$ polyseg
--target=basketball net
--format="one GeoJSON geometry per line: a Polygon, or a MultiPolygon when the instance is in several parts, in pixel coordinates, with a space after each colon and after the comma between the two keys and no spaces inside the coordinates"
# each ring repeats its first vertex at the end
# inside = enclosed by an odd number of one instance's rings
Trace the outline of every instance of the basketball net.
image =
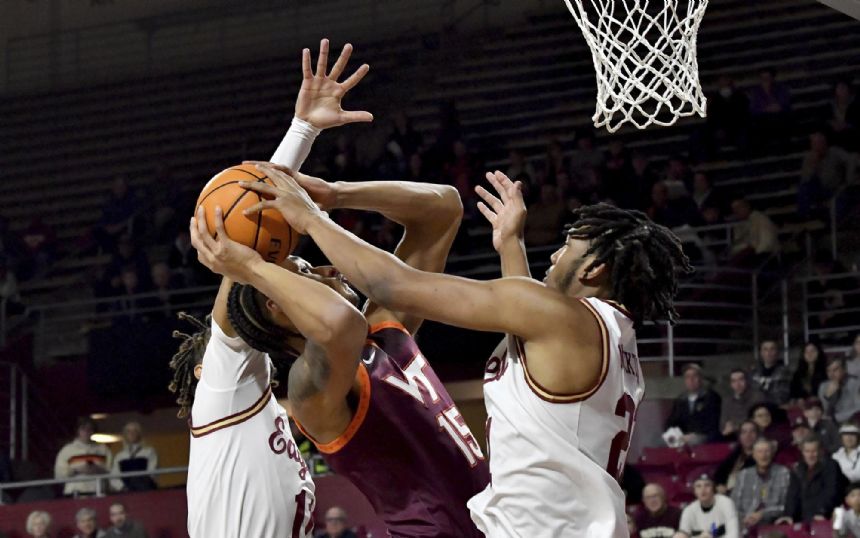
{"type": "Polygon", "coordinates": [[[631,123],[641,130],[652,124],[666,126],[674,124],[678,118],[697,114],[704,118],[706,111],[706,101],[699,83],[696,49],[697,33],[709,0],[654,0],[649,7],[649,0],[565,0],[591,50],[597,77],[597,105],[593,119],[595,127],[605,127],[610,132],[616,132],[624,123],[631,123]]]}

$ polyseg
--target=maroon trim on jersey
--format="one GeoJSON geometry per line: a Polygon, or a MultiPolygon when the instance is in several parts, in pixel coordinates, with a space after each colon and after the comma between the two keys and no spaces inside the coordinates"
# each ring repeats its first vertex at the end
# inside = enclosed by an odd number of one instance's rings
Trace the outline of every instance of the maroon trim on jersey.
{"type": "Polygon", "coordinates": [[[268,386],[259,399],[247,409],[234,414],[198,427],[192,425],[191,419],[188,420],[191,435],[195,438],[199,438],[225,428],[237,425],[250,419],[264,409],[268,401],[272,394],[271,390],[271,386],[268,386]]]}
{"type": "Polygon", "coordinates": [[[316,440],[304,429],[296,418],[292,417],[294,422],[298,428],[319,450],[322,454],[334,454],[343,448],[355,435],[359,430],[365,419],[370,405],[371,389],[371,384],[369,374],[363,363],[357,368],[356,379],[359,384],[359,401],[356,411],[346,429],[335,439],[327,443],[320,443],[316,440]]]}
{"type": "Polygon", "coordinates": [[[602,302],[611,306],[621,313],[630,320],[633,321],[633,316],[624,306],[619,303],[610,300],[598,299],[602,302]]]}
{"type": "Polygon", "coordinates": [[[555,392],[548,389],[532,378],[528,370],[527,359],[523,343],[518,337],[514,337],[523,363],[523,370],[527,384],[539,398],[550,403],[575,403],[586,399],[596,393],[605,381],[608,373],[609,361],[609,334],[601,315],[584,299],[579,299],[594,316],[597,321],[601,334],[602,361],[600,376],[595,386],[585,391],[569,394],[555,392]]]}

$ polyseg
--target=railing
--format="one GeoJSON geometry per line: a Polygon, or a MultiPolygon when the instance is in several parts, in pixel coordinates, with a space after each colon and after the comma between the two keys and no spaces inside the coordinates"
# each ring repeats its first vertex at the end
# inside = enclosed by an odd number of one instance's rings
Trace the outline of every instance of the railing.
{"type": "Polygon", "coordinates": [[[796,281],[801,285],[802,293],[802,312],[804,336],[804,341],[810,341],[810,339],[826,339],[832,336],[854,332],[860,332],[860,306],[847,306],[819,309],[809,303],[818,300],[824,300],[838,297],[843,305],[860,304],[860,285],[850,289],[836,289],[815,293],[810,293],[809,286],[812,282],[822,282],[826,288],[827,283],[840,280],[845,281],[853,279],[855,283],[860,284],[860,272],[846,272],[821,276],[813,276],[797,277],[796,281]],[[842,316],[843,320],[837,323],[820,326],[811,322],[813,317],[824,314],[830,314],[836,316],[842,316]],[[850,314],[850,322],[847,318],[844,314],[850,314]]]}
{"type": "Polygon", "coordinates": [[[109,474],[94,475],[70,477],[59,479],[49,479],[4,483],[0,483],[0,499],[2,499],[4,490],[25,489],[23,488],[64,485],[68,483],[89,482],[95,482],[96,486],[95,495],[99,497],[104,496],[110,489],[104,484],[114,479],[118,479],[148,476],[150,477],[173,474],[187,474],[188,467],[171,467],[146,471],[133,471],[109,474]]]}
{"type": "Polygon", "coordinates": [[[30,381],[18,365],[12,363],[0,362],[0,370],[9,376],[0,377],[4,383],[5,387],[0,388],[0,392],[5,398],[5,409],[0,415],[4,419],[8,417],[8,423],[2,424],[7,430],[5,436],[8,440],[8,453],[10,459],[20,458],[27,459],[29,455],[29,401],[30,381]]]}

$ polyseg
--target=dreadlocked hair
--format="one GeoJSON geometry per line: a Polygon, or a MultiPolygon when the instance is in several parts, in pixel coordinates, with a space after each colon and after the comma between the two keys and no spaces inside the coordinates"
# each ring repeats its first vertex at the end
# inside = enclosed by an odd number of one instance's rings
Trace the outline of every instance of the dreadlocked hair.
{"type": "Polygon", "coordinates": [[[641,211],[620,209],[605,203],[594,204],[573,210],[574,222],[565,228],[565,232],[569,237],[589,241],[589,246],[583,257],[593,255],[596,259],[586,268],[587,272],[604,263],[610,271],[610,284],[612,288],[612,299],[624,305],[630,310],[637,325],[645,321],[667,320],[672,325],[678,320],[678,314],[674,306],[674,299],[678,291],[678,276],[694,272],[688,258],[684,253],[680,240],[668,228],[654,223],[641,211]]]}
{"type": "Polygon", "coordinates": [[[203,322],[183,312],[179,312],[178,318],[189,323],[197,329],[195,333],[188,334],[177,330],[173,332],[173,337],[182,340],[179,349],[172,359],[169,365],[174,373],[173,378],[168,387],[171,392],[178,395],[176,402],[180,407],[177,417],[181,418],[187,417],[190,407],[193,402],[193,396],[197,381],[194,372],[195,367],[202,362],[203,356],[210,336],[209,317],[203,322]]]}
{"type": "Polygon", "coordinates": [[[269,319],[265,306],[266,297],[253,286],[234,283],[231,288],[228,297],[228,307],[227,311],[230,322],[236,332],[248,345],[257,350],[268,354],[272,360],[274,367],[272,375],[272,387],[278,386],[276,379],[278,367],[283,366],[289,367],[300,355],[299,351],[289,345],[287,339],[291,337],[301,337],[300,334],[283,328],[274,323],[269,319]]]}

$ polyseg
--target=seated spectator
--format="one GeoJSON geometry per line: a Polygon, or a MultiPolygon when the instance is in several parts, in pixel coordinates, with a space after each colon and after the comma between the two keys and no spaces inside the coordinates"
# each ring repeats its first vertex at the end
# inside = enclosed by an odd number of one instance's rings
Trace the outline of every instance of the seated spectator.
{"type": "Polygon", "coordinates": [[[790,396],[797,404],[810,397],[817,396],[820,384],[827,379],[826,367],[827,357],[819,343],[813,342],[807,342],[804,346],[802,354],[791,380],[790,396]]]}
{"type": "Polygon", "coordinates": [[[422,135],[415,130],[411,120],[403,111],[394,114],[392,134],[391,132],[389,143],[393,143],[397,145],[401,154],[406,155],[412,155],[417,153],[423,144],[422,135]]]}
{"type": "Polygon", "coordinates": [[[139,538],[147,538],[147,533],[139,522],[128,519],[125,504],[118,502],[114,502],[109,509],[109,514],[112,526],[104,535],[108,538],[116,537],[139,538]]]}
{"type": "Polygon", "coordinates": [[[334,506],[327,510],[325,516],[325,533],[321,534],[318,538],[357,538],[357,536],[349,527],[347,514],[344,509],[334,506]]]}
{"type": "Polygon", "coordinates": [[[846,370],[849,375],[860,378],[860,333],[855,335],[853,340],[851,350],[847,359],[846,360],[846,370]]]}
{"type": "Polygon", "coordinates": [[[681,516],[679,529],[685,538],[709,538],[713,537],[740,538],[738,514],[731,498],[715,492],[714,481],[709,475],[703,474],[694,481],[693,490],[696,500],[684,509],[681,516]]]}
{"type": "Polygon", "coordinates": [[[780,405],[788,402],[790,394],[790,373],[788,369],[779,359],[779,345],[775,340],[769,339],[761,342],[759,349],[759,359],[752,371],[752,381],[768,402],[780,405]]]}
{"type": "Polygon", "coordinates": [[[599,170],[603,165],[605,157],[603,153],[595,147],[595,135],[592,129],[582,129],[576,133],[576,147],[572,153],[570,159],[570,172],[574,181],[577,182],[584,180],[589,172],[599,170]]]}
{"type": "Polygon", "coordinates": [[[853,483],[847,487],[845,494],[845,503],[848,508],[844,513],[842,520],[841,525],[836,525],[836,516],[834,516],[834,536],[841,538],[860,538],[860,483],[853,483]]]}
{"type": "Polygon", "coordinates": [[[777,227],[770,218],[759,210],[754,210],[747,199],[740,198],[733,201],[731,205],[732,211],[737,221],[732,230],[732,245],[731,249],[732,263],[736,265],[749,265],[756,266],[780,251],[780,246],[777,227]]]}
{"type": "Polygon", "coordinates": [[[560,242],[559,229],[567,212],[565,206],[564,201],[559,198],[555,185],[547,183],[541,186],[540,200],[529,207],[524,236],[527,246],[541,246],[560,242]]]}
{"type": "MultiPolygon", "coordinates": [[[[123,428],[123,447],[115,456],[112,470],[113,474],[136,471],[152,471],[158,467],[158,455],[154,449],[142,441],[142,428],[138,422],[129,422],[123,428]]],[[[112,480],[112,488],[117,491],[145,491],[158,488],[152,476],[142,476],[112,480]]]]}
{"type": "Polygon", "coordinates": [[[564,154],[564,148],[559,140],[554,139],[549,142],[546,149],[545,166],[545,181],[551,183],[555,183],[559,174],[568,174],[570,169],[570,162],[564,154]]]}
{"type": "Polygon", "coordinates": [[[94,231],[94,235],[98,244],[102,251],[112,251],[119,237],[133,232],[132,226],[135,215],[140,207],[138,199],[129,187],[127,179],[123,176],[117,176],[111,187],[111,193],[103,209],[102,216],[99,223],[94,231]]]}
{"type": "Polygon", "coordinates": [[[820,385],[818,395],[823,404],[823,410],[826,415],[831,417],[838,423],[850,420],[856,413],[860,412],[860,379],[848,376],[845,367],[845,361],[841,358],[835,358],[830,360],[827,366],[827,372],[828,380],[820,385]]]}
{"type": "Polygon", "coordinates": [[[523,183],[529,183],[536,178],[536,172],[533,166],[526,160],[524,155],[520,150],[512,149],[509,153],[509,159],[510,163],[506,173],[508,177],[516,180],[516,178],[523,178],[523,176],[527,176],[528,180],[523,183]]]}
{"type": "Polygon", "coordinates": [[[741,147],[746,146],[749,126],[749,100],[743,92],[736,91],[734,81],[727,75],[721,75],[717,83],[717,90],[708,97],[708,114],[706,118],[706,124],[707,138],[705,143],[716,149],[729,144],[741,147]]]}
{"type": "Polygon", "coordinates": [[[189,287],[203,286],[214,283],[212,273],[208,271],[201,265],[197,259],[197,254],[191,244],[189,230],[186,228],[179,231],[171,247],[168,259],[168,263],[173,274],[180,277],[184,286],[189,287]]]}
{"type": "Polygon", "coordinates": [[[791,445],[779,448],[775,460],[776,462],[791,468],[802,459],[802,445],[810,436],[814,435],[807,422],[803,418],[799,417],[793,422],[791,431],[792,437],[791,445]]]}
{"type": "Polygon", "coordinates": [[[684,443],[688,445],[696,445],[715,440],[719,438],[719,426],[721,399],[717,393],[703,385],[702,372],[701,367],[695,364],[689,364],[684,368],[683,375],[686,392],[677,397],[673,404],[672,410],[666,424],[666,429],[677,427],[684,433],[684,443]]]}
{"type": "Polygon", "coordinates": [[[808,309],[814,313],[809,319],[811,327],[820,328],[845,326],[854,324],[854,312],[842,313],[837,310],[860,306],[858,298],[854,294],[860,285],[857,278],[838,260],[834,259],[831,252],[822,250],[816,253],[813,259],[811,279],[807,282],[808,304],[808,309]]]}
{"type": "Polygon", "coordinates": [[[860,125],[860,103],[857,99],[851,83],[850,79],[840,79],[833,87],[833,97],[829,103],[827,112],[829,128],[833,134],[832,143],[837,146],[842,147],[850,151],[858,149],[858,141],[860,125]]]}
{"type": "Polygon", "coordinates": [[[731,496],[743,527],[750,530],[761,524],[769,524],[781,517],[784,511],[786,498],[791,480],[791,472],[784,466],[773,463],[775,451],[773,442],[765,438],[761,438],[754,443],[753,456],[756,462],[756,466],[739,471],[736,485],[731,496]]]}
{"type": "Polygon", "coordinates": [[[791,96],[787,87],[776,80],[776,72],[770,68],[759,71],[760,83],[749,92],[750,111],[753,131],[751,138],[757,145],[764,147],[775,145],[779,148],[785,147],[790,139],[791,131],[790,115],[791,109],[791,96]]]}
{"type": "Polygon", "coordinates": [[[90,508],[80,508],[76,515],[76,526],[77,532],[73,538],[103,538],[106,536],[105,532],[98,528],[96,511],[90,508]]]}
{"type": "MultiPolygon", "coordinates": [[[[112,457],[111,451],[104,445],[93,442],[90,437],[95,433],[95,424],[92,419],[85,417],[78,421],[76,438],[61,449],[56,457],[54,474],[56,479],[68,478],[83,475],[97,475],[106,474],[111,467],[112,457]]],[[[64,488],[64,495],[71,496],[94,495],[97,487],[96,480],[90,481],[67,482],[64,488]]]]}
{"type": "Polygon", "coordinates": [[[26,280],[46,273],[55,257],[56,253],[56,235],[53,229],[40,218],[35,216],[30,222],[26,229],[21,233],[21,241],[22,247],[19,271],[22,278],[26,280]]]}
{"type": "Polygon", "coordinates": [[[772,404],[764,402],[754,405],[751,409],[749,418],[758,425],[761,435],[773,440],[778,445],[774,448],[779,449],[788,446],[791,442],[791,430],[784,412],[772,404]]]}
{"type": "Polygon", "coordinates": [[[642,493],[643,506],[637,512],[634,519],[640,538],[672,538],[677,530],[680,522],[681,512],[678,508],[668,505],[665,491],[660,485],[651,483],[645,486],[642,493]]]}
{"type": "Polygon", "coordinates": [[[856,181],[856,157],[841,148],[830,145],[827,133],[819,130],[812,133],[809,138],[809,149],[804,157],[801,172],[801,181],[798,187],[798,210],[803,215],[807,215],[813,210],[825,203],[837,193],[841,187],[856,181]]]}
{"type": "Polygon", "coordinates": [[[634,151],[632,155],[631,165],[632,169],[626,184],[629,191],[628,195],[622,200],[616,200],[620,207],[631,209],[639,209],[643,210],[647,208],[649,203],[649,198],[653,184],[657,181],[656,174],[652,165],[648,157],[640,151],[634,151]],[[624,205],[624,200],[626,200],[628,205],[624,205]]]}
{"type": "Polygon", "coordinates": [[[133,321],[149,319],[151,313],[149,309],[156,305],[156,301],[151,297],[140,298],[138,295],[151,291],[144,284],[135,266],[126,266],[120,274],[120,287],[117,294],[118,296],[110,309],[122,315],[120,320],[129,322],[133,321]]]}
{"type": "Polygon", "coordinates": [[[50,538],[51,534],[51,527],[52,519],[49,513],[37,510],[30,513],[26,521],[26,531],[29,536],[33,538],[50,538]]]}
{"type": "Polygon", "coordinates": [[[792,524],[798,521],[807,523],[829,519],[834,509],[840,501],[838,492],[843,490],[844,486],[838,465],[830,457],[823,457],[820,440],[811,436],[802,443],[802,459],[793,470],[793,478],[786,499],[785,510],[782,517],[776,522],[792,524]]]}
{"type": "Polygon", "coordinates": [[[753,458],[753,447],[759,436],[759,428],[755,422],[747,420],[741,423],[737,436],[737,445],[727,458],[720,463],[715,472],[714,479],[718,492],[722,494],[730,493],[734,489],[738,473],[742,470],[754,466],[756,462],[753,458]]]}
{"type": "Polygon", "coordinates": [[[836,451],[840,445],[838,430],[838,426],[829,418],[824,416],[822,401],[818,398],[809,398],[804,403],[804,407],[803,411],[806,421],[813,433],[817,435],[822,441],[822,445],[828,454],[836,451]]]}
{"type": "Polygon", "coordinates": [[[850,482],[860,482],[860,448],[857,447],[860,442],[860,429],[857,425],[848,423],[841,426],[839,430],[840,438],[842,445],[832,456],[839,466],[844,477],[850,482]]]}
{"type": "Polygon", "coordinates": [[[667,186],[669,199],[674,201],[684,198],[689,198],[690,194],[688,188],[690,181],[690,171],[686,159],[682,156],[677,154],[671,156],[668,161],[666,170],[662,182],[667,186]]]}
{"type": "Polygon", "coordinates": [[[709,177],[703,171],[698,171],[693,176],[693,192],[691,197],[703,219],[705,214],[708,210],[712,210],[721,216],[724,214],[727,203],[719,189],[714,187],[709,177]]]}
{"type": "Polygon", "coordinates": [[[730,371],[730,381],[731,395],[722,399],[721,414],[721,432],[723,436],[730,437],[736,434],[740,425],[748,419],[752,406],[763,401],[764,397],[758,388],[749,384],[747,374],[743,369],[737,368],[730,371]]]}
{"type": "Polygon", "coordinates": [[[604,162],[602,176],[606,190],[614,200],[621,194],[622,200],[627,200],[622,191],[629,190],[628,179],[632,171],[632,167],[629,155],[622,141],[617,139],[613,139],[609,143],[604,162]]]}
{"type": "Polygon", "coordinates": [[[646,212],[651,219],[655,222],[671,228],[687,225],[696,225],[700,223],[700,218],[695,205],[689,197],[682,197],[674,200],[670,199],[669,189],[665,182],[660,181],[653,185],[651,191],[651,203],[646,212]]]}

